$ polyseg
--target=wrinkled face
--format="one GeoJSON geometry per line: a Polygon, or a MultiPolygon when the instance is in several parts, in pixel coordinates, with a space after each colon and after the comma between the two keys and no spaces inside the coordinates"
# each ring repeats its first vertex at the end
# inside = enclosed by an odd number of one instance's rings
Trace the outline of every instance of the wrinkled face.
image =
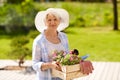
{"type": "Polygon", "coordinates": [[[57,28],[60,23],[60,17],[57,15],[50,13],[46,15],[45,23],[48,29],[51,29],[54,30],[52,29],[57,30],[57,28]]]}

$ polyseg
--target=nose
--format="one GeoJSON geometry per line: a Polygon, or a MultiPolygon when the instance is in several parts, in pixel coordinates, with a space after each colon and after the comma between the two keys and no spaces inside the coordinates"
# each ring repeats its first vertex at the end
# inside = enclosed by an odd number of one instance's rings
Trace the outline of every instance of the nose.
{"type": "Polygon", "coordinates": [[[53,20],[52,19],[51,24],[55,24],[55,21],[53,20]]]}

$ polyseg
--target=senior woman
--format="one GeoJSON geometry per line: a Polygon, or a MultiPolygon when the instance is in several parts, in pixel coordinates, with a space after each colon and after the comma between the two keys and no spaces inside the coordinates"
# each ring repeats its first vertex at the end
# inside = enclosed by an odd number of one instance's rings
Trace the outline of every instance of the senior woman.
{"type": "MultiPolygon", "coordinates": [[[[60,67],[56,63],[52,61],[52,51],[56,50],[58,51],[62,51],[60,50],[67,52],[65,53],[69,53],[69,50],[68,39],[65,33],[61,32],[63,30],[67,27],[68,27],[69,23],[69,16],[68,12],[64,9],[58,8],[51,8],[47,9],[48,10],[38,12],[38,13],[35,18],[35,25],[38,31],[42,33],[36,37],[33,43],[32,57],[33,65],[33,69],[36,71],[37,75],[37,80],[61,80],[60,78],[52,77],[51,73],[51,69],[59,69],[60,67]]],[[[85,65],[82,65],[82,69],[83,73],[85,73],[90,74],[88,73],[92,72],[92,64],[89,62],[85,62],[85,65]]]]}

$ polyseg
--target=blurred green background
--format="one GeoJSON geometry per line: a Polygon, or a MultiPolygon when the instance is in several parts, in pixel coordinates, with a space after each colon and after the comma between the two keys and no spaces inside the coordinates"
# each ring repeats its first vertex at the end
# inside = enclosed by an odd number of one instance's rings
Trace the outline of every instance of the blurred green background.
{"type": "MultiPolygon", "coordinates": [[[[93,2],[93,0],[89,0],[69,1],[43,1],[35,0],[37,1],[29,0],[9,0],[3,3],[0,3],[0,59],[16,59],[22,57],[20,56],[25,56],[25,59],[31,59],[32,49],[32,44],[35,37],[39,34],[40,34],[36,29],[34,23],[34,18],[38,11],[47,9],[48,8],[52,7],[63,8],[67,10],[69,12],[70,16],[70,24],[68,28],[63,31],[67,34],[69,41],[70,49],[71,49],[75,48],[79,50],[80,54],[81,55],[90,54],[89,60],[98,61],[120,61],[120,31],[118,30],[113,30],[113,22],[114,18],[113,13],[113,6],[112,2],[104,2],[104,0],[94,0],[97,2],[93,2]]],[[[118,15],[118,25],[120,29],[120,15],[118,15]]],[[[120,4],[118,1],[118,14],[120,14],[120,4]]]]}

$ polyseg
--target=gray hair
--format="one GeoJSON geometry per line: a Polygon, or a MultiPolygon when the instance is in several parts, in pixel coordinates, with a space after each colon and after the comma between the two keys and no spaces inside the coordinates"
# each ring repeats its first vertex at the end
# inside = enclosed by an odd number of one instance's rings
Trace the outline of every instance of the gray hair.
{"type": "Polygon", "coordinates": [[[50,11],[46,14],[45,19],[46,20],[49,14],[52,14],[53,15],[60,20],[61,20],[61,18],[59,14],[55,12],[51,11],[50,11]]]}

